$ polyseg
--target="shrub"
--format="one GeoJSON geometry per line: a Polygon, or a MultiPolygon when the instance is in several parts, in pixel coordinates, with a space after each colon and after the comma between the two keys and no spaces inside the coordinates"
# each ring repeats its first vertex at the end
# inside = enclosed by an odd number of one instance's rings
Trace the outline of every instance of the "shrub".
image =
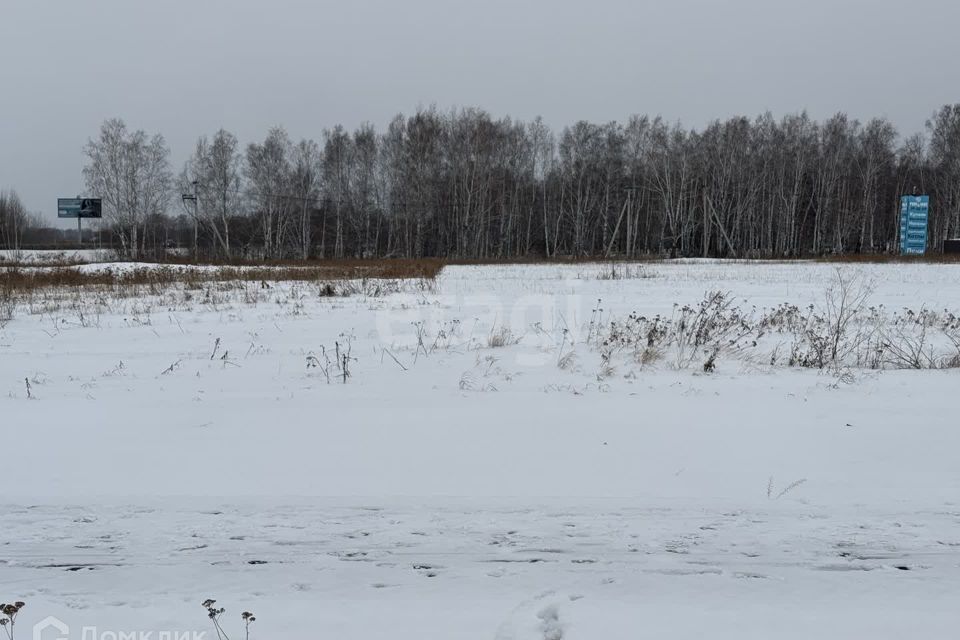
{"type": "Polygon", "coordinates": [[[801,308],[791,304],[782,304],[765,312],[745,311],[736,305],[728,294],[713,291],[695,305],[675,305],[672,316],[649,318],[633,313],[623,320],[610,319],[604,328],[597,328],[598,320],[591,320],[588,342],[598,350],[603,362],[611,363],[619,352],[629,349],[635,362],[645,365],[669,356],[678,368],[686,368],[698,362],[705,373],[713,372],[721,358],[727,356],[745,356],[769,336],[778,340],[766,360],[772,367],[781,361],[781,350],[786,351],[786,363],[791,366],[842,371],[848,368],[902,368],[925,369],[960,367],[960,317],[946,311],[938,313],[926,309],[889,314],[883,307],[868,306],[872,285],[859,274],[838,271],[834,284],[826,290],[822,303],[801,308]]]}
{"type": "Polygon", "coordinates": [[[0,286],[0,330],[13,318],[16,306],[16,300],[12,291],[8,287],[0,286]]]}
{"type": "Polygon", "coordinates": [[[487,346],[491,348],[500,348],[518,343],[520,339],[514,335],[511,329],[505,325],[498,328],[493,328],[487,338],[487,346]]]}

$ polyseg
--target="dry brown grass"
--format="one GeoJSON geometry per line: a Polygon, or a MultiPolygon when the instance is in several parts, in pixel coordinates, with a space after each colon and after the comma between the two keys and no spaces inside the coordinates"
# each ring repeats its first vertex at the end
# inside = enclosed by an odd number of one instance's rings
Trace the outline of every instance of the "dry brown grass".
{"type": "Polygon", "coordinates": [[[99,289],[122,289],[144,287],[157,290],[170,285],[184,285],[189,288],[212,282],[278,282],[283,281],[326,282],[348,280],[372,280],[434,279],[442,267],[442,262],[431,260],[403,260],[359,261],[300,263],[247,266],[219,266],[207,268],[195,268],[166,265],[114,270],[106,269],[88,272],[69,267],[42,268],[30,267],[12,267],[0,268],[0,296],[6,297],[56,288],[74,288],[91,287],[99,289]]]}
{"type": "Polygon", "coordinates": [[[321,269],[336,272],[370,271],[386,274],[378,277],[396,278],[401,277],[434,277],[448,261],[438,258],[390,258],[374,259],[350,258],[328,259],[249,259],[245,258],[215,259],[202,258],[198,260],[188,256],[168,256],[162,260],[162,265],[269,268],[321,269]]]}
{"type": "MultiPolygon", "coordinates": [[[[118,290],[133,287],[147,287],[155,292],[171,285],[194,287],[213,282],[269,282],[288,281],[321,282],[376,279],[434,279],[446,265],[555,264],[605,263],[615,265],[622,262],[641,263],[662,262],[660,257],[642,256],[630,260],[560,257],[550,259],[533,257],[524,259],[384,259],[286,260],[258,261],[236,259],[228,261],[196,261],[186,258],[171,258],[161,264],[135,268],[87,272],[77,269],[75,264],[67,262],[41,268],[34,264],[0,263],[0,299],[11,299],[14,295],[59,288],[77,288],[92,287],[118,290]]],[[[910,257],[881,254],[849,254],[806,259],[812,262],[855,264],[896,263],[908,264],[925,263],[960,263],[960,255],[940,254],[910,257]]]]}
{"type": "Polygon", "coordinates": [[[7,268],[23,268],[46,267],[67,267],[88,264],[92,261],[74,257],[67,257],[60,255],[47,258],[24,260],[18,260],[0,256],[0,269],[7,268]]]}

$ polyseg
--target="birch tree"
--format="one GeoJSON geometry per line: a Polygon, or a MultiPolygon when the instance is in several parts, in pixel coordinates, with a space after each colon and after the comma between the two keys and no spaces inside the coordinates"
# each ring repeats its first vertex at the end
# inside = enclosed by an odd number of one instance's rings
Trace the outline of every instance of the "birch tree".
{"type": "Polygon", "coordinates": [[[294,198],[293,205],[297,213],[297,240],[300,258],[305,259],[311,258],[313,245],[313,220],[322,188],[321,171],[322,156],[318,144],[312,140],[302,140],[292,149],[290,184],[291,194],[294,198]]]}
{"type": "Polygon", "coordinates": [[[265,257],[274,258],[282,257],[287,234],[291,227],[292,213],[300,208],[295,206],[295,199],[290,196],[291,180],[291,165],[290,160],[292,145],[288,135],[282,127],[275,127],[270,130],[263,143],[252,143],[247,147],[245,168],[247,180],[247,197],[254,214],[259,220],[262,237],[262,246],[265,257]]]}
{"type": "Polygon", "coordinates": [[[150,136],[142,130],[130,132],[121,119],[110,119],[103,123],[98,138],[89,140],[83,151],[87,159],[83,174],[89,196],[102,198],[104,216],[115,228],[121,243],[122,253],[134,259],[142,254],[142,229],[149,216],[164,214],[172,193],[172,175],[169,163],[169,150],[161,134],[150,136]]]}
{"type": "Polygon", "coordinates": [[[12,251],[14,260],[19,258],[23,235],[28,228],[36,223],[27,212],[19,196],[15,190],[0,190],[0,247],[12,251]]]}
{"type": "Polygon", "coordinates": [[[242,184],[243,157],[239,151],[239,142],[233,134],[221,129],[209,141],[205,135],[198,139],[193,155],[187,162],[180,178],[180,188],[183,193],[192,192],[197,196],[196,207],[188,207],[188,214],[197,217],[196,222],[211,232],[219,253],[228,259],[232,254],[230,235],[230,218],[240,215],[243,209],[242,184]]]}
{"type": "Polygon", "coordinates": [[[943,219],[941,237],[960,237],[960,104],[945,106],[936,112],[926,125],[930,136],[929,151],[932,176],[939,196],[936,206],[941,207],[943,219]]]}

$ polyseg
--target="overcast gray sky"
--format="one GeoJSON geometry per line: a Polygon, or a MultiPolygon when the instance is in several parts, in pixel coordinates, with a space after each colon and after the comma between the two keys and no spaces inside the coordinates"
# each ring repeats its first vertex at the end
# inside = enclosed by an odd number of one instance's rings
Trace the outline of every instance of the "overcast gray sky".
{"type": "Polygon", "coordinates": [[[0,0],[0,188],[16,188],[29,209],[54,218],[56,198],[82,192],[82,147],[107,117],[122,117],[130,127],[164,134],[171,148],[174,169],[179,171],[197,136],[227,127],[245,143],[262,138],[272,125],[284,125],[293,138],[321,137],[323,129],[339,123],[351,128],[367,120],[382,128],[396,112],[409,113],[419,105],[484,107],[494,115],[530,119],[539,114],[556,129],[579,120],[625,120],[630,113],[647,113],[699,127],[711,119],[770,110],[777,116],[805,109],[819,120],[841,109],[862,120],[877,115],[888,116],[904,134],[920,131],[934,108],[960,100],[960,4],[954,0],[591,0],[337,0],[0,0]]]}

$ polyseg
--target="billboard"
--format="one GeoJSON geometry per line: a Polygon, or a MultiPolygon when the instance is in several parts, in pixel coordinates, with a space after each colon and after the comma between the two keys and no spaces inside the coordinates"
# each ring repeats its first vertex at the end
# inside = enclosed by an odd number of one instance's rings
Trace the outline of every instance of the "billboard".
{"type": "Polygon", "coordinates": [[[102,206],[101,199],[97,198],[58,198],[58,218],[102,218],[102,206]]]}
{"type": "Polygon", "coordinates": [[[927,245],[927,237],[929,210],[929,196],[925,195],[917,196],[902,196],[900,214],[900,253],[904,255],[921,255],[925,253],[927,245]]]}

